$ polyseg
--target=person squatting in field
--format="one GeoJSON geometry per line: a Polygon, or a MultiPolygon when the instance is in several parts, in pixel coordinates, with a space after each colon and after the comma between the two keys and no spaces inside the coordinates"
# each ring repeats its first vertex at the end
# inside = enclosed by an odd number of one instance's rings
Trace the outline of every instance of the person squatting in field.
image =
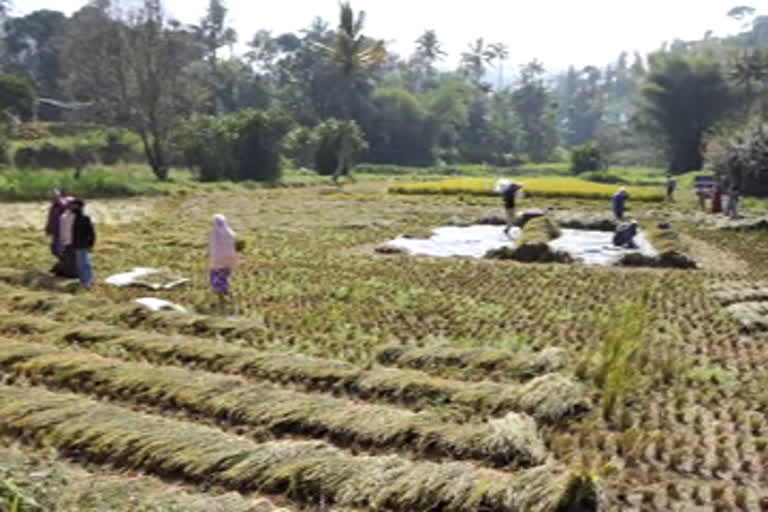
{"type": "Polygon", "coordinates": [[[515,181],[499,182],[499,190],[504,204],[506,215],[506,226],[504,230],[504,234],[508,235],[510,230],[514,226],[515,220],[516,201],[518,193],[522,190],[523,186],[515,181]]]}
{"type": "Polygon", "coordinates": [[[229,288],[229,279],[237,263],[236,238],[235,234],[229,227],[225,216],[218,214],[214,216],[214,227],[209,236],[210,274],[210,284],[212,288],[222,299],[228,294],[229,288]]]}
{"type": "Polygon", "coordinates": [[[619,191],[614,194],[612,200],[613,207],[613,211],[615,216],[618,220],[622,220],[626,209],[626,201],[630,198],[625,188],[621,187],[619,191]]]}

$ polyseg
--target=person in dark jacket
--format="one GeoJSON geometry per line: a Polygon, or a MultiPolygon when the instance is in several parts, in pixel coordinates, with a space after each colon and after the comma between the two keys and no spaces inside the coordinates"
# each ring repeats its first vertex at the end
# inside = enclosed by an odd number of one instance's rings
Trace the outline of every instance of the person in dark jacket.
{"type": "Polygon", "coordinates": [[[619,220],[623,219],[626,208],[626,202],[629,198],[629,194],[627,193],[625,188],[621,187],[618,192],[614,194],[612,201],[613,205],[613,209],[615,217],[619,220]]]}
{"type": "Polygon", "coordinates": [[[521,184],[513,181],[505,185],[502,190],[502,199],[504,203],[507,221],[504,233],[508,235],[515,222],[516,200],[518,194],[523,187],[521,184]]]}
{"type": "Polygon", "coordinates": [[[614,246],[629,249],[637,249],[638,247],[634,240],[635,237],[638,231],[638,226],[636,222],[633,221],[628,223],[623,223],[618,226],[613,238],[613,242],[614,246]]]}
{"type": "Polygon", "coordinates": [[[675,178],[669,175],[667,182],[667,199],[674,202],[676,193],[677,183],[675,178]]]}
{"type": "Polygon", "coordinates": [[[71,204],[70,208],[74,215],[72,239],[72,248],[74,249],[78,275],[82,286],[87,289],[91,287],[92,281],[92,271],[90,253],[95,243],[96,237],[95,231],[91,219],[84,212],[84,202],[79,199],[75,199],[71,204]]]}

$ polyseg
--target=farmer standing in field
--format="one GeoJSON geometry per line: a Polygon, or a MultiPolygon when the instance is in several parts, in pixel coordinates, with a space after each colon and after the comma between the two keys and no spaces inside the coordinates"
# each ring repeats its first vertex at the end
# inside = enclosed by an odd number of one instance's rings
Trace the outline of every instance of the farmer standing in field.
{"type": "Polygon", "coordinates": [[[625,189],[626,188],[621,187],[618,192],[614,194],[613,199],[613,210],[614,214],[618,220],[622,220],[623,218],[626,207],[626,202],[629,198],[629,196],[625,189]]]}
{"type": "Polygon", "coordinates": [[[667,183],[667,198],[670,202],[675,200],[675,196],[677,183],[675,178],[669,175],[667,183]]]}
{"type": "Polygon", "coordinates": [[[727,207],[727,215],[732,219],[738,218],[738,204],[740,197],[740,193],[738,187],[734,185],[731,188],[728,196],[727,207]]]}
{"type": "Polygon", "coordinates": [[[90,253],[95,243],[96,235],[92,222],[89,216],[85,215],[84,210],[85,204],[81,199],[76,199],[69,204],[73,215],[72,246],[75,253],[75,258],[78,276],[81,284],[84,288],[89,289],[92,283],[92,270],[90,253]]]}
{"type": "Polygon", "coordinates": [[[514,181],[507,182],[501,182],[499,186],[506,213],[506,226],[504,230],[505,235],[509,235],[510,229],[514,226],[515,220],[516,197],[520,190],[523,188],[522,185],[514,181]]]}
{"type": "Polygon", "coordinates": [[[214,228],[211,232],[209,238],[210,268],[210,285],[222,300],[228,293],[228,282],[232,272],[236,265],[237,261],[235,234],[229,227],[225,216],[218,214],[214,216],[214,228]]]}

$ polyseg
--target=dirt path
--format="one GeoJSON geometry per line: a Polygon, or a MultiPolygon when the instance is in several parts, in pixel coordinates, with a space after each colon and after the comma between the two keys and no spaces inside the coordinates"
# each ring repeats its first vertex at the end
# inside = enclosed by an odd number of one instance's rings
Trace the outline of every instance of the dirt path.
{"type": "MultiPolygon", "coordinates": [[[[150,213],[159,200],[157,199],[141,198],[137,199],[90,200],[87,205],[87,212],[96,224],[123,224],[132,222],[141,218],[150,213]]],[[[39,229],[44,228],[49,202],[15,202],[13,203],[0,203],[0,228],[10,228],[17,227],[39,229]]]]}

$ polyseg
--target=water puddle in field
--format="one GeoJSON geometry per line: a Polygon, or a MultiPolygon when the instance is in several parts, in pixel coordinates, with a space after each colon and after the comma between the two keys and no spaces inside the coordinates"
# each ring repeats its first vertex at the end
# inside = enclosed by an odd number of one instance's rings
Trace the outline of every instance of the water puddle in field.
{"type": "MultiPolygon", "coordinates": [[[[509,236],[504,234],[504,226],[474,225],[467,227],[457,227],[449,226],[436,228],[429,239],[416,239],[401,236],[387,243],[387,246],[402,250],[413,256],[483,258],[488,251],[512,244],[520,237],[521,231],[518,227],[510,230],[509,236]]],[[[624,254],[637,253],[652,257],[658,254],[649,242],[644,232],[639,232],[635,239],[638,248],[633,250],[613,246],[613,232],[563,229],[561,237],[549,243],[553,249],[568,252],[576,260],[588,265],[601,266],[609,266],[618,262],[624,254]]]]}

